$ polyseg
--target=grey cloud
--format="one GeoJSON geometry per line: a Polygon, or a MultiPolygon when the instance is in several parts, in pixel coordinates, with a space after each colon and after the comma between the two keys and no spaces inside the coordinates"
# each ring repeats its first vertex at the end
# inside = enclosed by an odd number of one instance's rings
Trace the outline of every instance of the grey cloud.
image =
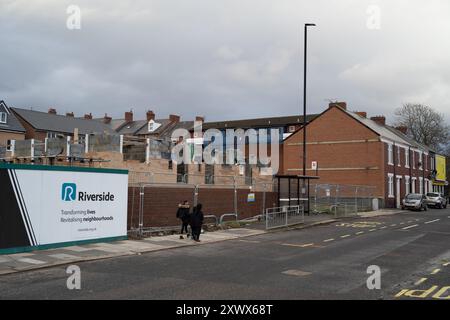
{"type": "Polygon", "coordinates": [[[151,108],[160,116],[178,112],[184,119],[203,114],[210,120],[293,114],[300,111],[303,49],[302,26],[305,22],[315,22],[319,25],[310,31],[309,52],[308,105],[311,112],[321,112],[329,99],[346,100],[352,109],[365,110],[372,114],[383,113],[392,117],[393,109],[405,102],[427,103],[450,117],[450,63],[448,59],[450,55],[450,5],[446,0],[422,1],[390,0],[296,1],[248,0],[244,1],[170,0],[137,1],[73,0],[1,0],[0,5],[0,68],[2,75],[0,98],[15,106],[45,109],[52,105],[62,112],[72,111],[80,115],[89,111],[100,117],[105,113],[118,117],[131,108],[143,117],[145,110],[151,108]],[[73,3],[82,9],[82,30],[66,29],[66,8],[73,3]],[[381,10],[381,30],[367,30],[367,7],[372,4],[379,5],[381,10]]]}

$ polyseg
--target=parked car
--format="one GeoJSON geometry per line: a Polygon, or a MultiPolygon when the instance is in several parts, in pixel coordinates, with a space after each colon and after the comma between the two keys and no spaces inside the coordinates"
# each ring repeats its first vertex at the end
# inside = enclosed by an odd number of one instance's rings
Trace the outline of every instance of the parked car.
{"type": "Polygon", "coordinates": [[[447,200],[442,194],[434,192],[431,192],[426,194],[427,200],[427,205],[433,207],[437,208],[442,209],[447,207],[447,200]]]}
{"type": "Polygon", "coordinates": [[[402,210],[408,209],[411,210],[427,211],[428,209],[427,202],[427,198],[425,195],[412,193],[406,196],[402,203],[402,210]]]}

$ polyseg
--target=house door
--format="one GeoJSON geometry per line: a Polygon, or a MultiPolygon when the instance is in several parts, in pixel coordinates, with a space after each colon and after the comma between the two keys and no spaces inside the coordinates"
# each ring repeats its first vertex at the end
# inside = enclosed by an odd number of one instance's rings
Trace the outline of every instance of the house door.
{"type": "Polygon", "coordinates": [[[397,208],[401,208],[401,177],[397,177],[396,182],[396,206],[397,208]]]}

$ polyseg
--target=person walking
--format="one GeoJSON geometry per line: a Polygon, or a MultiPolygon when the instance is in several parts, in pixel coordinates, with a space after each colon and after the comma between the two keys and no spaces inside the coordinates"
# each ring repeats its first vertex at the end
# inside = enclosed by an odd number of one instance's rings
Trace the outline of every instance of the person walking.
{"type": "Polygon", "coordinates": [[[184,200],[183,202],[178,205],[178,209],[177,212],[176,217],[181,220],[181,226],[180,239],[184,239],[183,235],[184,231],[186,232],[187,236],[188,237],[189,237],[188,226],[190,222],[190,206],[188,201],[184,200]]]}
{"type": "Polygon", "coordinates": [[[200,242],[200,237],[204,216],[202,210],[202,204],[197,204],[197,205],[194,209],[191,218],[192,238],[195,242],[200,242]]]}

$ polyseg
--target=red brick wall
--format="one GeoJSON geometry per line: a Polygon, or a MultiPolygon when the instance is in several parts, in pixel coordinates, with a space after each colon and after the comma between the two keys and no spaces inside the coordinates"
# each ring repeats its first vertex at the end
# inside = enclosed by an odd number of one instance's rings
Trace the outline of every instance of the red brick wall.
{"type": "MultiPolygon", "coordinates": [[[[338,108],[333,107],[310,123],[307,127],[307,175],[316,175],[315,171],[310,170],[312,161],[318,161],[320,178],[317,183],[324,183],[354,185],[368,185],[376,187],[376,195],[383,198],[385,193],[384,174],[384,144],[378,140],[378,135],[338,108]],[[366,140],[374,140],[369,142],[366,140]]],[[[301,174],[302,170],[291,170],[302,168],[303,145],[291,145],[303,141],[303,131],[300,130],[285,141],[283,148],[283,174],[301,174]]]]}
{"type": "MultiPolygon", "coordinates": [[[[179,224],[179,220],[176,217],[176,213],[179,202],[187,199],[192,205],[194,200],[194,189],[191,187],[145,187],[144,204],[144,227],[151,227],[174,226],[179,224]]],[[[200,188],[198,192],[198,203],[202,203],[204,215],[213,214],[219,218],[221,214],[234,212],[234,190],[222,188],[200,188]]],[[[237,193],[239,218],[245,218],[257,215],[262,213],[263,205],[263,192],[255,192],[256,201],[252,203],[247,203],[248,189],[238,189],[237,193]]],[[[128,216],[128,228],[134,227],[138,227],[139,217],[139,195],[140,189],[136,187],[129,187],[128,216]]],[[[266,206],[270,207],[277,203],[277,194],[274,192],[266,192],[266,206]]]]}

